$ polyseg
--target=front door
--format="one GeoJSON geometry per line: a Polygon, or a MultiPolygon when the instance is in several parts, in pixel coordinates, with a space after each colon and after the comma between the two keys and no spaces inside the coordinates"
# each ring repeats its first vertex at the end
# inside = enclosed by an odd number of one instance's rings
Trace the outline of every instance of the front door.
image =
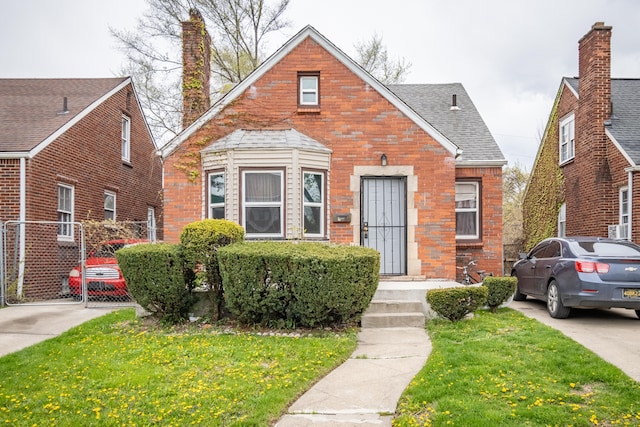
{"type": "Polygon", "coordinates": [[[361,216],[360,237],[361,245],[373,248],[380,252],[381,260],[380,275],[406,275],[407,254],[406,187],[406,177],[361,177],[361,216]]]}

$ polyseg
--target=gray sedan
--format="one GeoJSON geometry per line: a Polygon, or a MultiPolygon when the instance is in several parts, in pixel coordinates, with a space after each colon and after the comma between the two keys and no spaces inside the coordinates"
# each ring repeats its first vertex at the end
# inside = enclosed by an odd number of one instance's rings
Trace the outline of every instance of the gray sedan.
{"type": "Polygon", "coordinates": [[[548,238],[539,243],[527,254],[521,254],[521,258],[513,267],[511,274],[518,279],[514,300],[519,301],[525,300],[528,296],[546,301],[549,314],[555,318],[565,318],[569,316],[573,307],[594,308],[623,308],[635,310],[636,315],[640,318],[640,246],[628,241],[591,237],[548,238]]]}

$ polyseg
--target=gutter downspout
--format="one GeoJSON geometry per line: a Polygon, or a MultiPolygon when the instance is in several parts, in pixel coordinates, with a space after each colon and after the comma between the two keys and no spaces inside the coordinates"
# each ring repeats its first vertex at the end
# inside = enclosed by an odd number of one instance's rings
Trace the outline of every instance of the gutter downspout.
{"type": "Polygon", "coordinates": [[[633,172],[629,170],[628,173],[628,191],[629,197],[628,195],[629,211],[628,240],[633,241],[633,197],[633,172]]]}
{"type": "Polygon", "coordinates": [[[19,213],[19,231],[20,235],[19,240],[19,265],[17,289],[17,296],[20,300],[23,295],[23,288],[25,264],[26,242],[25,230],[26,212],[26,158],[22,157],[20,159],[20,179],[19,202],[20,206],[19,213]]]}

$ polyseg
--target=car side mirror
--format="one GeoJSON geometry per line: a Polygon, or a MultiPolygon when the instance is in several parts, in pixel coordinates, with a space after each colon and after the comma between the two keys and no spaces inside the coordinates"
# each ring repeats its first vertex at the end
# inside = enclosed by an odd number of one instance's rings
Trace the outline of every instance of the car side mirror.
{"type": "Polygon", "coordinates": [[[520,252],[522,253],[519,253],[519,258],[522,259],[526,259],[528,258],[528,254],[524,252],[520,252]]]}

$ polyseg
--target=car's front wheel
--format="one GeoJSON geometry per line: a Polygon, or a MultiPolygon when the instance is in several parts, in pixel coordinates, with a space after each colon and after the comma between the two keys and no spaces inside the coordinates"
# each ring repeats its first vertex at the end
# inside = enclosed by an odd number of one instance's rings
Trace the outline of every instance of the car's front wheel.
{"type": "Polygon", "coordinates": [[[569,317],[571,311],[571,307],[565,307],[562,302],[560,293],[557,284],[556,280],[552,280],[548,287],[547,294],[547,309],[551,317],[554,318],[563,319],[569,317]]]}
{"type": "MultiPolygon", "coordinates": [[[[520,292],[518,283],[516,281],[516,286],[513,298],[514,301],[522,301],[526,300],[527,296],[527,295],[520,292]]],[[[511,276],[516,278],[517,280],[517,276],[516,271],[512,272],[511,276]]]]}

